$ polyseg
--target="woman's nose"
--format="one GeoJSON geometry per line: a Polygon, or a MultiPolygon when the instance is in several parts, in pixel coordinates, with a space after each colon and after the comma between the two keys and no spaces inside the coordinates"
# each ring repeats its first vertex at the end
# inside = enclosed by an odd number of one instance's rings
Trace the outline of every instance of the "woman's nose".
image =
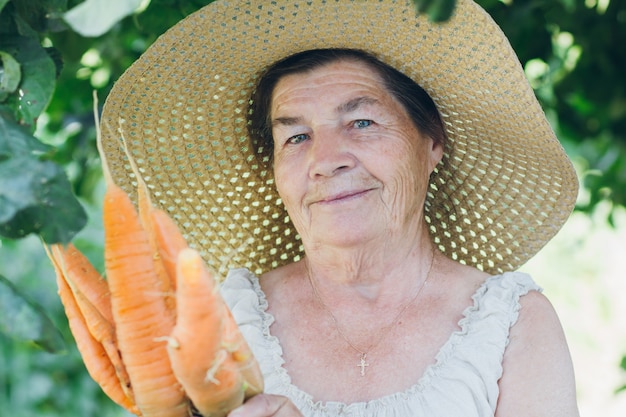
{"type": "Polygon", "coordinates": [[[350,169],[355,166],[355,159],[350,146],[350,140],[334,129],[326,129],[316,132],[313,138],[312,145],[309,149],[309,170],[311,178],[320,177],[329,177],[350,169]]]}

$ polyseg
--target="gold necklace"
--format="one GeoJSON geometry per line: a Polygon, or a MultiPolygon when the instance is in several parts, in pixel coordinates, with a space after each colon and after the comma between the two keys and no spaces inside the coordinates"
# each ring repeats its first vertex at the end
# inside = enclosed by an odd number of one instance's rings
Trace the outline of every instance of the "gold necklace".
{"type": "Polygon", "coordinates": [[[307,275],[309,281],[316,299],[329,314],[337,331],[349,346],[359,354],[359,363],[355,366],[360,367],[360,375],[365,377],[365,369],[370,366],[367,360],[367,354],[377,348],[384,338],[391,330],[398,321],[402,315],[408,308],[416,300],[429,279],[434,262],[435,254],[434,246],[433,248],[429,268],[425,279],[413,297],[401,308],[399,312],[390,323],[384,329],[376,340],[366,349],[361,349],[349,340],[340,324],[330,308],[324,303],[315,285],[308,268],[306,269],[307,275]]]}

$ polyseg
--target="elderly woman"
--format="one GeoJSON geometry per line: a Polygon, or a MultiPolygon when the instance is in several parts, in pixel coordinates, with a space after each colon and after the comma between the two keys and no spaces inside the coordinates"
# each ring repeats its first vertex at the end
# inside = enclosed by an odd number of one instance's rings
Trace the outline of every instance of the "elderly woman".
{"type": "Polygon", "coordinates": [[[512,271],[539,250],[558,230],[572,209],[577,183],[573,170],[549,127],[503,34],[478,5],[462,0],[450,22],[440,26],[416,16],[409,3],[392,1],[336,2],[215,3],[184,20],[162,37],[117,83],[106,104],[103,119],[103,135],[112,172],[120,184],[131,184],[132,176],[118,145],[120,119],[130,151],[156,200],[177,218],[188,239],[219,272],[230,269],[221,290],[265,374],[266,392],[249,400],[231,416],[578,416],[572,367],[564,335],[554,310],[529,276],[512,271]]]}

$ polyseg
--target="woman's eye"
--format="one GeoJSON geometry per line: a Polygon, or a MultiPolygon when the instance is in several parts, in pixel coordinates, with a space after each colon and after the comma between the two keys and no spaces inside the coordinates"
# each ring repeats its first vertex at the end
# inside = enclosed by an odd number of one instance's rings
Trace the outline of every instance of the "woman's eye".
{"type": "Polygon", "coordinates": [[[291,137],[287,140],[287,143],[292,144],[298,144],[304,141],[308,138],[308,135],[304,134],[299,134],[291,137]]]}
{"type": "Polygon", "coordinates": [[[369,120],[357,120],[353,122],[353,126],[358,129],[362,129],[363,128],[368,127],[373,124],[373,121],[369,120]]]}

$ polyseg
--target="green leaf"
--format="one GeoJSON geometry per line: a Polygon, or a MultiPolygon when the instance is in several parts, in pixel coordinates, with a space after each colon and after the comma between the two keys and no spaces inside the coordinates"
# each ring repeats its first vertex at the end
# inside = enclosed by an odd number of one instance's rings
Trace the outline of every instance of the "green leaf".
{"type": "Polygon", "coordinates": [[[413,0],[413,2],[415,6],[418,13],[422,13],[426,12],[429,7],[430,7],[434,0],[413,0]]]}
{"type": "Polygon", "coordinates": [[[50,57],[45,48],[42,47],[38,39],[34,37],[10,36],[3,36],[0,40],[0,50],[10,54],[20,65],[22,70],[21,81],[19,87],[20,94],[16,97],[14,107],[20,123],[29,126],[33,131],[37,119],[46,107],[50,100],[54,91],[56,78],[56,67],[54,62],[50,57]]]}
{"type": "Polygon", "coordinates": [[[41,161],[21,155],[0,163],[0,222],[0,235],[13,239],[20,238],[32,233],[39,234],[47,243],[69,242],[77,232],[81,230],[86,223],[86,213],[71,191],[71,186],[63,169],[52,161],[41,161]]]}
{"type": "Polygon", "coordinates": [[[48,243],[69,242],[77,232],[83,228],[87,219],[85,211],[73,194],[71,185],[63,169],[53,162],[39,160],[38,155],[49,148],[35,139],[7,117],[0,107],[0,235],[10,238],[21,238],[32,233],[38,234],[48,243]]]}
{"type": "Polygon", "coordinates": [[[0,105],[0,161],[4,160],[13,155],[22,154],[42,154],[49,151],[51,147],[43,143],[27,132],[23,126],[18,125],[10,108],[5,105],[0,105]]]}
{"type": "Polygon", "coordinates": [[[0,50],[0,60],[2,65],[0,68],[0,102],[3,102],[9,95],[11,93],[15,92],[21,79],[21,73],[20,64],[8,53],[0,50]]]}
{"type": "Polygon", "coordinates": [[[86,0],[64,14],[64,19],[72,28],[76,32],[86,37],[97,37],[107,32],[115,24],[138,9],[143,0],[86,0]]]}
{"type": "Polygon", "coordinates": [[[56,353],[65,350],[66,346],[61,334],[41,306],[19,291],[18,287],[0,274],[0,332],[15,340],[31,343],[52,353],[56,353]]]}
{"type": "Polygon", "coordinates": [[[19,0],[13,2],[15,10],[15,16],[14,18],[18,28],[18,33],[24,36],[31,36],[31,34],[45,33],[51,30],[59,30],[59,16],[67,9],[67,0],[19,0]]]}
{"type": "Polygon", "coordinates": [[[0,0],[0,13],[4,8],[6,4],[7,4],[9,0],[0,0]]]}
{"type": "Polygon", "coordinates": [[[446,22],[452,15],[456,4],[456,0],[413,0],[417,13],[424,13],[428,15],[429,19],[433,22],[446,22]]]}

